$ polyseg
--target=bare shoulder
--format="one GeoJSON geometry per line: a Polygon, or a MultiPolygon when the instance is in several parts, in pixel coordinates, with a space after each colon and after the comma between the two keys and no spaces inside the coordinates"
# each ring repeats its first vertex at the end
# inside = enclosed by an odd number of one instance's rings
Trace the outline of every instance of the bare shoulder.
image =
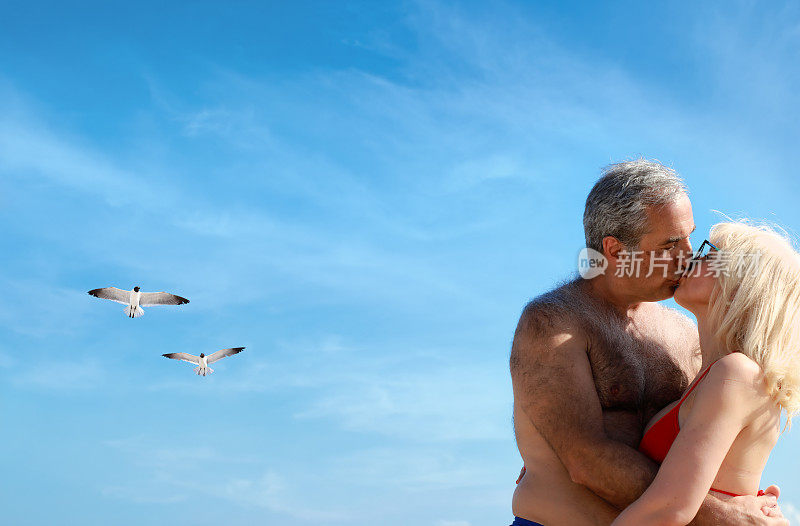
{"type": "Polygon", "coordinates": [[[726,414],[732,417],[737,414],[744,425],[749,425],[757,420],[768,423],[770,428],[775,424],[775,418],[780,418],[780,411],[775,412],[775,406],[766,389],[761,368],[756,362],[738,351],[724,356],[712,365],[705,378],[698,386],[700,400],[705,400],[706,415],[726,414]]]}
{"type": "Polygon", "coordinates": [[[582,332],[579,322],[573,314],[559,306],[539,301],[535,298],[525,306],[519,320],[515,334],[515,340],[521,336],[527,339],[549,339],[555,337],[562,337],[582,332]]]}
{"type": "Polygon", "coordinates": [[[733,352],[723,357],[716,362],[708,373],[709,380],[720,382],[728,382],[732,381],[747,387],[761,391],[761,383],[763,376],[761,368],[754,360],[739,352],[733,352]]]}
{"type": "Polygon", "coordinates": [[[660,304],[656,304],[664,321],[673,331],[677,331],[683,336],[688,336],[694,339],[698,339],[698,328],[693,320],[682,312],[676,309],[660,304]]]}
{"type": "Polygon", "coordinates": [[[699,335],[698,328],[692,319],[676,309],[659,304],[655,304],[659,336],[665,344],[665,348],[681,366],[686,373],[688,378],[692,378],[699,370],[701,362],[699,335]]]}
{"type": "Polygon", "coordinates": [[[568,358],[570,350],[586,349],[585,331],[575,308],[570,308],[570,304],[574,302],[570,292],[563,286],[538,297],[529,302],[522,311],[515,333],[511,351],[510,362],[512,371],[524,362],[530,360],[543,361],[550,359],[568,358]]]}

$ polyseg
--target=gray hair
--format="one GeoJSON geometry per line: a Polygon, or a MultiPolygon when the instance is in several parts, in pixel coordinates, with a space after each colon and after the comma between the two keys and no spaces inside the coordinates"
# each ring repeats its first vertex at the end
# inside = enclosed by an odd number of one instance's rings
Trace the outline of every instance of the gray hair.
{"type": "Polygon", "coordinates": [[[648,227],[647,207],[660,207],[675,201],[682,195],[688,194],[688,190],[684,183],[674,170],[658,162],[641,158],[636,160],[617,163],[607,166],[587,197],[583,221],[587,247],[603,252],[602,242],[604,237],[612,236],[619,240],[627,249],[633,250],[637,248],[648,227]]]}

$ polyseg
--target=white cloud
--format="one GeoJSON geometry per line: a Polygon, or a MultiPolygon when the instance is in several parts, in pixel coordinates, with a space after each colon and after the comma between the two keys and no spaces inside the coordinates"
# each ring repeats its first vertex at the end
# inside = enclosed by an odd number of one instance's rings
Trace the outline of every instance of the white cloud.
{"type": "MultiPolygon", "coordinates": [[[[406,224],[402,214],[390,213],[366,184],[343,167],[319,154],[309,155],[282,144],[274,149],[279,158],[275,176],[277,190],[323,211],[329,219],[315,225],[292,212],[269,211],[269,207],[228,206],[196,191],[192,182],[147,159],[141,159],[133,169],[127,160],[115,160],[81,139],[46,124],[21,103],[15,111],[0,118],[0,170],[22,181],[34,178],[99,200],[97,212],[88,215],[83,234],[64,240],[51,228],[39,232],[43,239],[71,253],[123,269],[127,275],[154,275],[184,290],[197,289],[193,297],[195,309],[222,309],[229,305],[261,302],[275,290],[291,286],[335,291],[339,297],[371,296],[373,301],[409,301],[415,291],[439,290],[441,294],[471,297],[468,290],[415,254],[385,246],[386,232],[405,237],[420,237],[423,230],[406,224]],[[132,237],[118,235],[123,225],[89,220],[102,213],[104,206],[127,212],[129,221],[138,221],[148,235],[132,237]],[[360,235],[352,235],[350,229],[331,226],[344,213],[360,235]]],[[[261,162],[261,153],[252,154],[240,170],[249,170],[261,162]]],[[[226,119],[225,111],[214,118],[226,119]]]]}
{"type": "MultiPolygon", "coordinates": [[[[238,392],[271,393],[301,393],[306,406],[294,415],[299,420],[326,420],[346,430],[419,442],[438,442],[487,440],[506,441],[514,435],[511,426],[511,389],[505,360],[459,363],[459,354],[440,350],[419,348],[412,351],[393,351],[387,347],[380,353],[374,350],[380,343],[365,345],[334,335],[324,335],[316,340],[309,339],[280,343],[273,348],[268,357],[220,375],[208,388],[221,393],[238,392]]],[[[157,382],[148,386],[148,390],[194,392],[196,378],[187,378],[157,382]]]]}
{"type": "Polygon", "coordinates": [[[504,363],[496,367],[477,364],[448,363],[448,359],[441,360],[417,355],[406,360],[370,360],[362,357],[360,363],[351,358],[347,371],[337,367],[332,363],[321,368],[322,373],[312,374],[309,380],[322,386],[321,393],[312,403],[311,407],[297,414],[299,419],[320,418],[333,419],[346,429],[362,432],[374,433],[416,441],[507,440],[510,435],[510,385],[504,363]]]}
{"type": "Polygon", "coordinates": [[[81,391],[95,389],[103,385],[107,376],[104,368],[99,362],[92,360],[73,361],[66,357],[58,357],[46,362],[29,365],[13,376],[11,380],[14,385],[21,388],[63,391],[81,391]]]}
{"type": "Polygon", "coordinates": [[[779,501],[779,505],[784,516],[788,520],[790,524],[800,524],[800,509],[791,502],[783,501],[779,501]]]}
{"type": "Polygon", "coordinates": [[[160,488],[155,488],[145,485],[136,487],[121,485],[110,485],[105,487],[101,488],[100,492],[103,497],[126,501],[141,504],[168,504],[192,500],[188,494],[184,493],[179,493],[164,495],[160,488]]]}
{"type": "Polygon", "coordinates": [[[78,138],[66,139],[64,131],[54,132],[36,118],[19,110],[10,117],[7,113],[0,121],[0,171],[19,177],[37,176],[57,184],[100,196],[107,205],[120,206],[147,203],[151,206],[161,206],[170,201],[169,190],[145,179],[142,175],[121,169],[105,156],[97,152],[78,138]]]}
{"type": "Polygon", "coordinates": [[[50,281],[25,277],[16,279],[0,278],[0,287],[3,291],[3,296],[0,302],[0,323],[10,331],[29,336],[42,337],[75,333],[79,327],[84,327],[91,305],[87,300],[86,291],[75,290],[50,281]]]}
{"type": "Polygon", "coordinates": [[[8,368],[14,365],[16,361],[12,355],[4,350],[0,348],[0,368],[8,368]]]}
{"type": "Polygon", "coordinates": [[[449,186],[456,190],[463,190],[471,188],[481,183],[517,177],[522,179],[529,184],[535,181],[533,174],[526,172],[519,159],[510,155],[498,153],[491,155],[467,159],[455,165],[451,171],[449,186]]]}
{"type": "Polygon", "coordinates": [[[238,455],[234,453],[221,452],[205,446],[172,447],[160,445],[153,439],[143,434],[120,439],[108,440],[103,443],[113,450],[119,451],[123,457],[122,462],[133,461],[142,475],[140,479],[124,485],[112,484],[101,485],[100,493],[107,497],[137,502],[166,503],[204,499],[212,506],[215,499],[222,499],[246,507],[259,507],[277,514],[310,521],[323,521],[337,523],[347,520],[350,516],[346,510],[327,510],[317,509],[303,498],[302,488],[294,486],[282,475],[270,468],[258,468],[264,464],[264,458],[238,455]],[[260,469],[261,473],[254,476],[249,474],[260,469]]]}
{"type": "Polygon", "coordinates": [[[356,486],[371,485],[379,480],[387,493],[415,494],[469,489],[477,492],[488,490],[497,473],[497,469],[484,463],[470,462],[465,453],[457,453],[444,445],[436,447],[399,445],[394,447],[387,446],[360,450],[334,459],[329,471],[337,478],[356,486]]]}

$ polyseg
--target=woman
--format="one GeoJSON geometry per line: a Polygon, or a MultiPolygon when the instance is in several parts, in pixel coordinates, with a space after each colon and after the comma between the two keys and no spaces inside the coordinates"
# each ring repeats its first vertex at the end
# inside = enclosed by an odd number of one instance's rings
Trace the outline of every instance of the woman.
{"type": "Polygon", "coordinates": [[[693,519],[709,490],[719,496],[757,494],[763,469],[780,433],[781,409],[787,411],[787,425],[800,406],[800,258],[787,239],[766,227],[737,222],[717,224],[712,229],[708,253],[692,261],[675,294],[675,301],[693,313],[697,319],[702,355],[701,372],[682,398],[657,414],[645,430],[640,450],[661,464],[655,480],[640,498],[623,511],[613,524],[617,526],[650,524],[685,525],[693,519]]]}

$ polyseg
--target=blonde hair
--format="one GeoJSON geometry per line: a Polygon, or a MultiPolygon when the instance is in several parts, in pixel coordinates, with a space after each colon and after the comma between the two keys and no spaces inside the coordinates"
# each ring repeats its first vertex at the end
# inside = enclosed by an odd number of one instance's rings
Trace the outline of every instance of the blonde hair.
{"type": "Polygon", "coordinates": [[[711,229],[710,240],[722,253],[714,262],[719,272],[710,300],[709,318],[712,325],[718,327],[716,335],[731,352],[741,352],[753,360],[761,367],[769,395],[787,412],[787,426],[800,409],[800,254],[794,249],[788,236],[765,224],[757,224],[748,220],[715,224],[711,229]]]}

